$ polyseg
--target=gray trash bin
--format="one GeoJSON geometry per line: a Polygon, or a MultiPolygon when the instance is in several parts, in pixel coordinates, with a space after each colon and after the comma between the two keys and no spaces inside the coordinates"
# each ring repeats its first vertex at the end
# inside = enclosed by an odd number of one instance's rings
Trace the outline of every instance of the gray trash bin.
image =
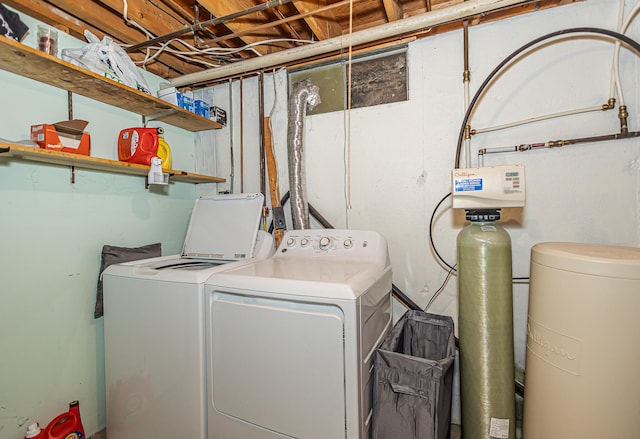
{"type": "Polygon", "coordinates": [[[373,412],[372,439],[445,439],[449,437],[455,351],[454,324],[452,318],[419,311],[407,311],[394,326],[374,354],[373,412]]]}

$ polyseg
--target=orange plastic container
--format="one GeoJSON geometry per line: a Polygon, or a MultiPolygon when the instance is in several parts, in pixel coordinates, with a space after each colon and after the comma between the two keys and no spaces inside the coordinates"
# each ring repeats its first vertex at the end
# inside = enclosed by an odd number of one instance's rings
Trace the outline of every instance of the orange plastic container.
{"type": "Polygon", "coordinates": [[[150,165],[152,158],[158,156],[158,136],[163,132],[162,128],[129,128],[121,131],[118,140],[118,156],[120,161],[135,163],[139,164],[150,165]]]}
{"type": "Polygon", "coordinates": [[[77,400],[69,403],[69,411],[61,414],[52,420],[48,425],[46,429],[46,439],[85,439],[85,434],[81,420],[79,408],[79,403],[77,400]]]}

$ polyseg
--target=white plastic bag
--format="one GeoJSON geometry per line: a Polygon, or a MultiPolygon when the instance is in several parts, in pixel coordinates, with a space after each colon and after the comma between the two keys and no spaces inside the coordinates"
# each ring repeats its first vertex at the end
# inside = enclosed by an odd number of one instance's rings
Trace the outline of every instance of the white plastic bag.
{"type": "Polygon", "coordinates": [[[83,48],[77,49],[63,49],[61,53],[61,58],[66,61],[89,70],[100,75],[137,89],[146,93],[151,94],[144,78],[135,65],[124,50],[110,38],[105,35],[101,41],[92,33],[88,30],[85,30],[84,34],[89,44],[83,48]]]}

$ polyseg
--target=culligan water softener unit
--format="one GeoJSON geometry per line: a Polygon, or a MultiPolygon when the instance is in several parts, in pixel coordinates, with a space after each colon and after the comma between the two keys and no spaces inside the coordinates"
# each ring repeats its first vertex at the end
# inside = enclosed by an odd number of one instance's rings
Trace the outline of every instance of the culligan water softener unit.
{"type": "Polygon", "coordinates": [[[640,382],[637,377],[640,366],[640,344],[637,339],[640,332],[640,248],[574,243],[541,243],[532,247],[528,318],[523,432],[526,439],[621,439],[640,438],[640,382]]]}
{"type": "Polygon", "coordinates": [[[519,165],[494,167],[455,169],[452,174],[453,194],[453,207],[466,209],[466,217],[471,223],[460,232],[457,238],[457,257],[459,314],[458,323],[459,332],[462,432],[464,439],[515,439],[515,397],[512,280],[512,261],[511,240],[509,234],[497,224],[501,207],[522,207],[524,203],[524,168],[519,165]]]}

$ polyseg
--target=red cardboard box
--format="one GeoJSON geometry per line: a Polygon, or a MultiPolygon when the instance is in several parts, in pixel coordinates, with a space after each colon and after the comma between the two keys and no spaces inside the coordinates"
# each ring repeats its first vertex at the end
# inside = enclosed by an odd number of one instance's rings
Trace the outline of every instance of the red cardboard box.
{"type": "Polygon", "coordinates": [[[31,125],[31,140],[38,144],[41,148],[76,154],[86,155],[90,155],[90,135],[83,130],[88,125],[88,121],[78,120],[69,120],[51,124],[31,125]]]}

